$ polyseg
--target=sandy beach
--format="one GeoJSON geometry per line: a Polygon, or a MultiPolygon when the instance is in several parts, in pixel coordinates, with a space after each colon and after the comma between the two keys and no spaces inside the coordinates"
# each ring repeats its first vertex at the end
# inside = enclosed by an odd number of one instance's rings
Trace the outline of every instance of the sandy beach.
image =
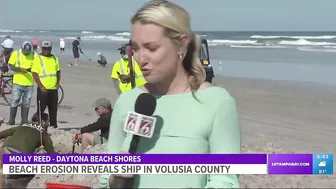
{"type": "MultiPolygon", "coordinates": [[[[336,111],[336,89],[329,87],[321,87],[311,83],[275,81],[225,77],[216,77],[216,85],[226,88],[236,100],[240,118],[243,135],[243,153],[314,153],[318,152],[331,153],[336,153],[336,119],[334,115],[336,111]]],[[[113,104],[117,96],[110,78],[111,70],[111,65],[105,68],[97,67],[94,61],[82,63],[79,67],[68,67],[69,60],[62,60],[62,79],[61,83],[65,92],[65,97],[59,108],[58,114],[59,128],[66,128],[81,127],[96,120],[97,118],[93,109],[93,103],[98,98],[106,96],[113,104]]],[[[240,178],[242,188],[317,188],[336,187],[336,176],[294,176],[244,175],[240,178]]],[[[98,180],[93,179],[89,184],[86,178],[83,184],[83,175],[78,175],[77,178],[60,176],[47,176],[41,175],[32,181],[31,187],[44,186],[45,181],[73,183],[96,186],[98,180]]],[[[54,144],[58,150],[64,153],[70,153],[72,145],[70,132],[52,130],[54,144]]],[[[4,101],[0,99],[0,116],[9,117],[9,107],[2,104],[4,101]]],[[[34,92],[30,116],[36,112],[36,89],[34,92]]],[[[15,121],[20,122],[20,110],[15,121]]],[[[0,130],[7,128],[7,126],[2,126],[0,130]]],[[[93,148],[90,152],[96,152],[93,148]]]]}

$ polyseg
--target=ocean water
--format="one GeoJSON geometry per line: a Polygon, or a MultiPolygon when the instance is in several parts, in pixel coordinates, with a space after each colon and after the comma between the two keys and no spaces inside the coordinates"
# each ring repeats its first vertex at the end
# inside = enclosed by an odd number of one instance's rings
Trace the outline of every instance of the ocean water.
{"type": "MultiPolygon", "coordinates": [[[[215,74],[219,75],[252,78],[256,78],[278,80],[305,81],[336,86],[336,32],[233,32],[195,32],[205,38],[209,40],[211,63],[215,69],[215,74]]],[[[60,30],[50,31],[44,31],[0,29],[0,38],[10,34],[15,43],[15,48],[19,48],[22,43],[27,40],[30,41],[36,36],[40,41],[45,40],[49,40],[53,42],[54,54],[60,55],[59,48],[59,39],[64,37],[66,44],[66,52],[65,56],[72,58],[71,43],[76,37],[80,36],[82,40],[81,45],[85,54],[95,62],[97,52],[103,53],[111,64],[119,58],[119,53],[117,49],[123,44],[128,42],[131,33],[124,31],[64,31],[60,30]]],[[[81,56],[81,60],[85,60],[85,56],[81,56]]]]}

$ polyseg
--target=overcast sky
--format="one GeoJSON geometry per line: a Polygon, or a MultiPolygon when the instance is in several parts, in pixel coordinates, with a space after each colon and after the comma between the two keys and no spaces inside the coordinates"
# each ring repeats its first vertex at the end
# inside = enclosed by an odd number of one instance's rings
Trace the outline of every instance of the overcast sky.
{"type": "MultiPolygon", "coordinates": [[[[193,29],[200,31],[289,31],[336,31],[335,16],[336,0],[173,0],[189,11],[191,15],[193,29]]],[[[2,17],[0,20],[0,29],[22,29],[45,30],[129,30],[130,26],[129,20],[132,15],[146,0],[39,0],[1,0],[2,17]]]]}

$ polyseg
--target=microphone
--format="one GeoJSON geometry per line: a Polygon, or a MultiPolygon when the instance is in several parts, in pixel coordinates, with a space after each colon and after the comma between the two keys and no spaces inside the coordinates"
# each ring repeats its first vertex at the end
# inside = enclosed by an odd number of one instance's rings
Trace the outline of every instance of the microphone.
{"type": "Polygon", "coordinates": [[[156,101],[155,97],[147,93],[143,93],[138,96],[138,97],[135,103],[135,107],[134,108],[135,112],[129,112],[126,120],[124,126],[124,131],[133,134],[132,140],[130,146],[129,153],[136,153],[138,144],[139,144],[140,138],[141,137],[151,138],[154,132],[155,125],[156,121],[156,117],[151,117],[153,114],[155,110],[156,106],[156,101]]]}
{"type": "MultiPolygon", "coordinates": [[[[155,111],[157,103],[155,97],[147,93],[141,93],[136,100],[134,108],[135,112],[129,111],[124,126],[124,130],[125,132],[133,134],[129,150],[130,154],[136,153],[139,142],[141,137],[151,138],[153,135],[155,127],[156,119],[155,117],[151,117],[155,111]]],[[[129,178],[115,177],[112,184],[109,188],[133,188],[133,178],[129,178]]]]}

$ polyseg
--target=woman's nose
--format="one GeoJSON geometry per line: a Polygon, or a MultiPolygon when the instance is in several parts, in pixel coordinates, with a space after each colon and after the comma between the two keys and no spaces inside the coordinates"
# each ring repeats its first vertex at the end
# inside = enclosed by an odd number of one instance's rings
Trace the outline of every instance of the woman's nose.
{"type": "Polygon", "coordinates": [[[137,62],[140,64],[146,64],[147,60],[143,51],[139,51],[136,55],[135,57],[137,62]]]}

